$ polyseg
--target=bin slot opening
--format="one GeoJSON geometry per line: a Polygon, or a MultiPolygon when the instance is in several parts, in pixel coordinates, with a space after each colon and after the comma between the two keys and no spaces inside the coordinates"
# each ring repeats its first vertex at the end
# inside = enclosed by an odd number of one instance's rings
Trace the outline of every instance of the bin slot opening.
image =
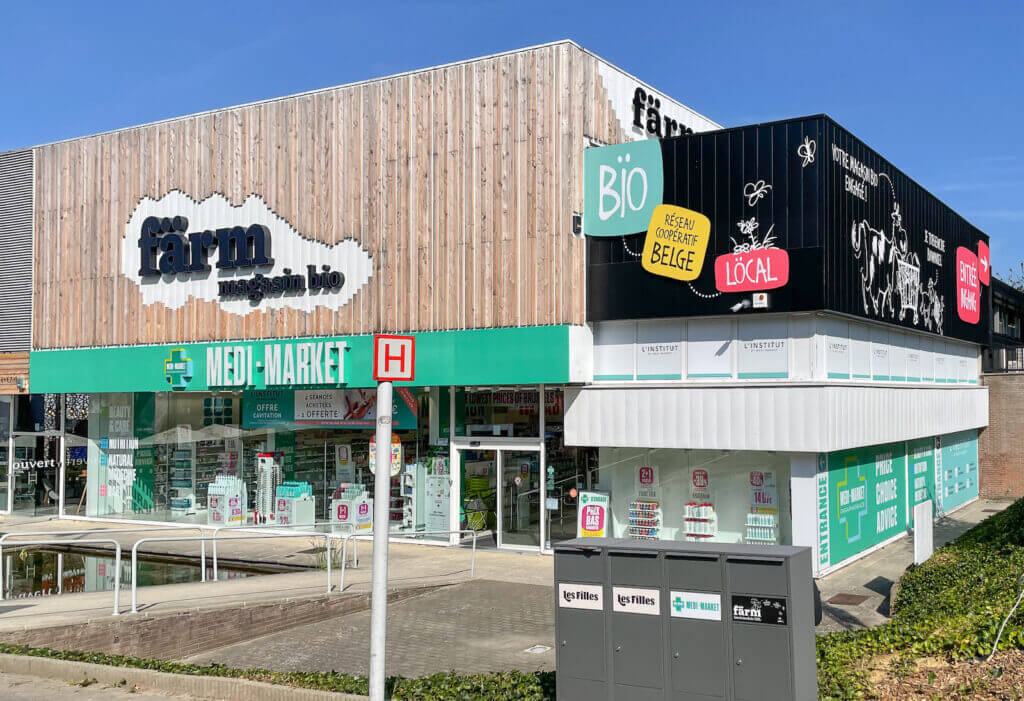
{"type": "Polygon", "coordinates": [[[719,558],[715,557],[694,555],[682,555],[666,554],[666,559],[677,561],[686,561],[706,563],[717,563],[719,558]]]}
{"type": "Polygon", "coordinates": [[[727,558],[727,562],[731,564],[761,565],[782,566],[784,565],[784,560],[769,558],[745,558],[732,557],[727,558]]]}
{"type": "Polygon", "coordinates": [[[613,554],[622,557],[627,557],[639,559],[657,559],[658,553],[654,552],[649,553],[645,552],[641,552],[621,550],[608,550],[609,554],[613,554]]]}

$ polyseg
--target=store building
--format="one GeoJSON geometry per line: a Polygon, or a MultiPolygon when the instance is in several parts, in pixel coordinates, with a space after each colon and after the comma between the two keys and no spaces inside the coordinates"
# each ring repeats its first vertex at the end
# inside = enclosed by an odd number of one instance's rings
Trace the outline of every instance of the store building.
{"type": "Polygon", "coordinates": [[[596,491],[610,497],[610,527],[614,536],[797,544],[814,548],[816,574],[826,573],[906,533],[916,504],[931,500],[936,516],[978,498],[978,430],[988,423],[988,390],[978,385],[981,345],[987,342],[990,304],[988,238],[827,117],[816,116],[704,133],[681,138],[609,146],[586,151],[587,317],[594,334],[594,383],[567,390],[566,445],[599,447],[596,491]]]}
{"type": "Polygon", "coordinates": [[[564,387],[591,380],[592,344],[584,313],[584,242],[579,233],[584,147],[719,126],[568,41],[491,57],[32,148],[24,184],[35,196],[20,207],[34,235],[31,342],[32,396],[17,398],[9,417],[15,463],[26,468],[8,479],[16,491],[51,479],[46,460],[55,459],[57,499],[7,499],[7,511],[75,517],[195,523],[275,522],[345,517],[362,531],[369,527],[374,399],[369,350],[374,332],[414,332],[417,337],[417,384],[398,388],[395,425],[403,468],[388,496],[395,532],[443,532],[470,524],[492,533],[501,546],[539,549],[560,536],[576,536],[574,488],[584,484],[590,451],[564,446],[564,387]]]}
{"type": "Polygon", "coordinates": [[[287,522],[343,518],[357,529],[369,529],[374,402],[370,352],[373,332],[416,334],[417,383],[397,387],[394,452],[402,465],[389,494],[393,532],[455,543],[454,528],[488,531],[498,546],[546,551],[558,540],[586,533],[813,545],[819,575],[905,532],[913,503],[930,498],[945,512],[977,496],[977,430],[987,423],[987,391],[978,385],[979,346],[987,332],[987,304],[987,238],[825,117],[726,130],[571,42],[560,42],[471,61],[27,149],[31,205],[17,210],[31,230],[31,391],[9,403],[8,511],[86,518],[188,523],[287,522]]]}

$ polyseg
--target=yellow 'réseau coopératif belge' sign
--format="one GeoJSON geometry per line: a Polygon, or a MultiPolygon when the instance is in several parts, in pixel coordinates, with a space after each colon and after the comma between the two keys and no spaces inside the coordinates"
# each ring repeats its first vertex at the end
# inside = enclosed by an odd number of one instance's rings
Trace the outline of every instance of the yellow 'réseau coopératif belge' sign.
{"type": "Polygon", "coordinates": [[[694,281],[701,273],[710,236],[710,220],[705,215],[678,206],[662,204],[655,208],[650,221],[642,254],[642,267],[650,273],[683,281],[694,281]]]}

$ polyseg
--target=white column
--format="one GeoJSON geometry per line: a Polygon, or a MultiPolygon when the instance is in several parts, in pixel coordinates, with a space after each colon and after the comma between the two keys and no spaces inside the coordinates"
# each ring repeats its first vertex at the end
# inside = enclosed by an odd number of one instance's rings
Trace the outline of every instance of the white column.
{"type": "Polygon", "coordinates": [[[66,441],[65,437],[66,423],[66,394],[59,394],[58,409],[60,412],[60,434],[58,442],[58,464],[57,477],[58,483],[57,487],[59,498],[58,515],[62,517],[65,511],[65,485],[66,463],[66,441]]]}
{"type": "Polygon", "coordinates": [[[792,453],[790,459],[791,514],[792,544],[796,546],[806,546],[812,548],[812,570],[817,575],[819,559],[817,517],[817,494],[816,481],[818,456],[814,453],[792,453]]]}
{"type": "Polygon", "coordinates": [[[547,495],[546,486],[547,482],[546,463],[546,444],[545,440],[546,420],[545,384],[539,384],[539,426],[540,444],[539,459],[540,481],[539,489],[540,509],[540,546],[542,552],[548,549],[548,512],[546,503],[547,495]]]}
{"type": "MultiPolygon", "coordinates": [[[[449,476],[450,488],[449,492],[450,504],[449,530],[454,531],[460,529],[461,479],[461,471],[459,467],[461,463],[461,456],[455,445],[455,430],[456,410],[455,406],[456,390],[454,386],[450,386],[448,390],[449,394],[449,476]]],[[[457,546],[460,542],[460,534],[452,533],[449,537],[450,545],[457,546]]]]}

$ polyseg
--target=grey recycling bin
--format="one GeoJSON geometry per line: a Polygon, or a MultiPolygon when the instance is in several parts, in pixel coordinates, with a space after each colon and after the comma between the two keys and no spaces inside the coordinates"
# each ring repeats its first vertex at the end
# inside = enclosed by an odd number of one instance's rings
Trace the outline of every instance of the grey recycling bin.
{"type": "Polygon", "coordinates": [[[809,700],[817,698],[810,548],[800,547],[580,538],[555,545],[556,653],[558,699],[567,701],[605,699],[700,701],[727,699],[740,701],[809,700]]]}

